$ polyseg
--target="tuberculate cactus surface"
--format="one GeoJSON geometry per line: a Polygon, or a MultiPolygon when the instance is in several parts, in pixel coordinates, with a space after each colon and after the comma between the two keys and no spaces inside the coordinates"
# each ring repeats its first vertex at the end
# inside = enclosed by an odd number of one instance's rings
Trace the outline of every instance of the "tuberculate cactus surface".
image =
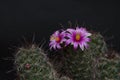
{"type": "MultiPolygon", "coordinates": [[[[109,52],[109,49],[108,49],[103,37],[100,33],[92,33],[92,34],[89,38],[91,39],[89,43],[88,42],[89,46],[87,49],[81,50],[81,48],[73,49],[73,45],[63,46],[65,44],[64,42],[60,45],[62,48],[54,50],[51,50],[51,53],[49,55],[49,61],[54,69],[57,71],[59,77],[63,76],[67,76],[68,77],[72,80],[120,80],[120,56],[115,56],[114,58],[110,59],[107,57],[105,56],[107,55],[111,55],[107,52],[109,52]]],[[[111,53],[115,55],[117,54],[111,53]]],[[[53,48],[55,49],[54,46],[53,48]]]]}
{"type": "Polygon", "coordinates": [[[47,62],[46,60],[46,56],[44,52],[41,48],[38,47],[33,44],[32,46],[28,48],[23,48],[25,47],[20,48],[15,56],[15,62],[17,69],[18,79],[16,80],[69,80],[69,78],[65,77],[59,78],[55,76],[55,72],[50,66],[47,62]]]}

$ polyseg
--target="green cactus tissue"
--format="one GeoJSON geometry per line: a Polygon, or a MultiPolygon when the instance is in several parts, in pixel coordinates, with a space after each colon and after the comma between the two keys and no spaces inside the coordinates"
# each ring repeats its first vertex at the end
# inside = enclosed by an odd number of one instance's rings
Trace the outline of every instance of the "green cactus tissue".
{"type": "Polygon", "coordinates": [[[44,51],[40,48],[34,45],[33,45],[29,48],[24,48],[24,47],[19,49],[16,55],[15,56],[15,63],[17,67],[17,71],[19,78],[18,80],[48,80],[46,79],[52,80],[50,75],[51,73],[51,69],[45,60],[45,56],[44,51]]]}
{"type": "Polygon", "coordinates": [[[26,48],[24,47],[20,48],[15,56],[15,62],[17,70],[17,74],[18,76],[16,80],[69,80],[69,78],[67,77],[62,77],[60,78],[55,75],[56,73],[56,71],[52,69],[46,59],[48,59],[45,57],[47,57],[43,49],[41,48],[40,48],[34,44],[30,45],[32,46],[26,48]]]}
{"type": "Polygon", "coordinates": [[[104,39],[101,34],[97,33],[90,33],[90,32],[86,30],[86,28],[81,27],[77,27],[75,28],[69,28],[65,30],[62,29],[60,30],[55,31],[50,37],[50,42],[49,44],[50,48],[50,52],[48,53],[49,57],[49,61],[54,70],[58,73],[55,74],[59,77],[66,76],[70,78],[72,80],[119,80],[120,78],[119,71],[120,73],[120,57],[117,58],[111,61],[111,60],[105,57],[106,53],[108,53],[109,50],[108,50],[105,42],[104,39]]]}

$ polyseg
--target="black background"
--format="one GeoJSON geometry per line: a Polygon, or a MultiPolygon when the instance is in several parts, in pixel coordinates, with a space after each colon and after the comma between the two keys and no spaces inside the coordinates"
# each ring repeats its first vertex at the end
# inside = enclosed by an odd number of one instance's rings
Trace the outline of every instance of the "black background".
{"type": "Polygon", "coordinates": [[[16,72],[12,71],[8,73],[7,72],[12,69],[13,65],[13,61],[7,60],[3,60],[9,57],[12,57],[12,53],[15,53],[16,49],[22,44],[23,36],[27,39],[29,43],[32,39],[34,33],[35,35],[35,42],[40,43],[44,38],[48,43],[48,39],[50,35],[51,34],[56,30],[61,28],[59,24],[63,24],[63,26],[65,26],[69,23],[67,22],[70,21],[75,25],[76,21],[81,25],[86,27],[91,30],[93,30],[99,32],[104,36],[107,43],[116,50],[120,52],[120,41],[119,20],[118,15],[119,17],[119,4],[116,0],[111,1],[97,2],[90,2],[92,1],[85,2],[78,0],[1,0],[0,3],[0,52],[0,80],[14,80],[15,73],[16,72]]]}

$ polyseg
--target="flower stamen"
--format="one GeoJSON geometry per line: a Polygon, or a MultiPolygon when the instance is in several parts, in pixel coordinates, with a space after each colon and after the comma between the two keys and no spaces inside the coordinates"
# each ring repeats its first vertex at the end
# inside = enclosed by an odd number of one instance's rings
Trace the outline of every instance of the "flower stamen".
{"type": "Polygon", "coordinates": [[[79,41],[81,37],[80,34],[77,33],[75,37],[75,40],[78,41],[79,41]]]}
{"type": "Polygon", "coordinates": [[[60,37],[55,37],[56,42],[60,42],[61,38],[60,40],[60,37]]]}

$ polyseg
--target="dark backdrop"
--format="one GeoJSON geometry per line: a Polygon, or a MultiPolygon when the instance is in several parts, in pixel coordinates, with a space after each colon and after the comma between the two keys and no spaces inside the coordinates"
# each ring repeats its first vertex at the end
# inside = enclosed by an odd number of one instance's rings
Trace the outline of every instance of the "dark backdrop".
{"type": "Polygon", "coordinates": [[[60,29],[60,25],[58,24],[63,24],[65,27],[68,23],[68,21],[71,21],[74,25],[76,21],[81,25],[86,27],[91,30],[93,30],[99,32],[103,35],[104,35],[106,42],[109,43],[109,46],[113,45],[112,46],[115,50],[120,51],[120,39],[119,34],[120,36],[119,25],[119,17],[118,19],[119,13],[119,5],[117,1],[113,0],[113,1],[95,2],[90,2],[92,1],[87,2],[83,2],[79,0],[31,0],[1,0],[0,3],[0,52],[0,80],[13,80],[15,75],[14,73],[16,73],[14,71],[8,72],[12,69],[13,65],[13,61],[7,60],[3,60],[9,57],[12,57],[12,53],[15,53],[16,49],[25,41],[22,42],[24,36],[27,40],[29,43],[32,39],[34,33],[35,35],[35,42],[40,43],[43,38],[44,38],[47,42],[49,37],[52,32],[58,29],[60,29]]]}

